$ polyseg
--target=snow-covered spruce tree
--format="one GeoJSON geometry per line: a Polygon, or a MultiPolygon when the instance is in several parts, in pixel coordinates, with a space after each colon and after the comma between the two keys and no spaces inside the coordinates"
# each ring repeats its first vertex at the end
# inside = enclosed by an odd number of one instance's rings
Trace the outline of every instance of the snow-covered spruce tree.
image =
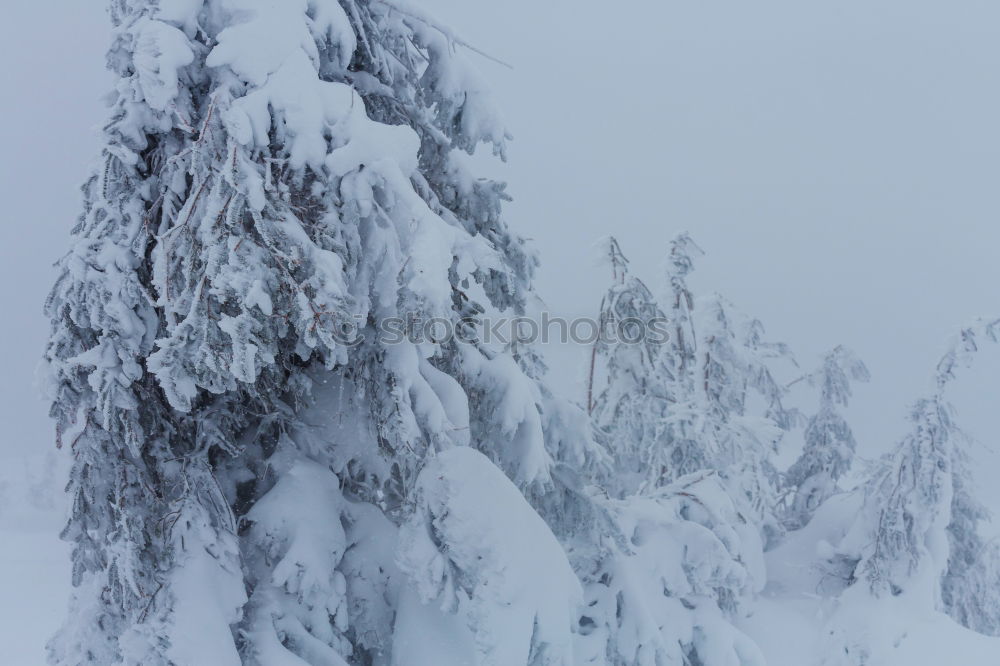
{"type": "Polygon", "coordinates": [[[695,300],[685,281],[693,267],[693,255],[701,251],[685,233],[672,241],[667,266],[669,308],[662,310],[643,282],[628,273],[627,262],[613,239],[609,251],[616,281],[603,298],[601,310],[601,329],[615,332],[628,320],[663,323],[670,334],[664,339],[647,335],[640,345],[620,340],[613,333],[595,347],[606,373],[606,385],[596,399],[593,414],[599,435],[613,452],[627,492],[636,490],[641,483],[627,483],[632,478],[652,487],[668,484],[679,477],[706,469],[729,470],[733,465],[767,457],[781,431],[768,426],[787,427],[795,415],[781,407],[783,388],[776,383],[767,364],[775,357],[789,356],[786,346],[763,342],[761,324],[739,314],[717,294],[701,301],[698,314],[694,310],[695,300]],[[760,404],[749,405],[754,395],[760,404]],[[750,416],[756,409],[762,418],[750,416]]]}
{"type": "Polygon", "coordinates": [[[940,603],[942,581],[949,557],[948,528],[954,498],[956,433],[951,417],[951,409],[938,391],[933,396],[917,401],[910,413],[911,431],[879,465],[876,472],[864,488],[864,502],[857,520],[831,557],[832,570],[844,574],[847,587],[840,592],[839,606],[825,630],[826,644],[822,650],[824,666],[864,666],[886,651],[888,642],[900,640],[890,631],[883,630],[878,613],[884,613],[890,618],[899,611],[894,605],[901,604],[915,612],[930,612],[940,603]]]}
{"type": "Polygon", "coordinates": [[[886,456],[865,488],[865,503],[860,517],[839,548],[841,558],[853,553],[857,562],[853,576],[855,587],[864,586],[874,597],[903,596],[925,608],[940,608],[971,628],[990,634],[998,631],[996,585],[981,585],[984,579],[994,576],[998,565],[989,559],[996,553],[982,539],[977,525],[987,514],[971,492],[971,475],[966,461],[967,437],[956,427],[953,410],[944,393],[959,367],[970,365],[982,339],[997,341],[1000,322],[981,322],[962,331],[938,365],[931,395],[918,401],[910,412],[911,430],[894,451],[886,456]]]}
{"type": "MultiPolygon", "coordinates": [[[[532,354],[431,337],[390,344],[376,329],[392,318],[426,322],[437,317],[470,336],[477,316],[488,309],[520,313],[528,302],[534,259],[500,218],[503,185],[471,176],[463,156],[484,141],[502,156],[507,134],[455,38],[414,9],[381,0],[111,0],[114,37],[108,61],[117,76],[100,168],[85,186],[85,209],[47,306],[54,327],[47,352],[59,442],[72,449],[72,514],[64,536],[73,543],[74,592],[69,618],[49,648],[57,664],[385,664],[390,660],[396,594],[407,578],[392,564],[396,525],[405,518],[420,468],[433,452],[473,443],[525,490],[550,482],[553,458],[544,445],[546,430],[556,456],[584,456],[562,429],[573,416],[538,384],[532,354]]],[[[552,611],[500,639],[531,651],[533,665],[566,662],[564,614],[552,611]]],[[[564,580],[538,581],[538,593],[573,603],[564,580]]],[[[451,559],[452,580],[473,581],[468,560],[451,559]]],[[[465,600],[486,592],[474,584],[462,590],[465,600]]],[[[417,601],[407,623],[428,608],[417,601]]],[[[419,580],[425,602],[435,595],[419,580]]],[[[488,620],[466,612],[467,624],[488,620]]]]}
{"type": "Polygon", "coordinates": [[[842,346],[837,346],[826,355],[820,368],[800,379],[819,389],[819,408],[806,424],[803,452],[785,474],[784,485],[791,498],[783,521],[788,529],[798,529],[808,523],[818,506],[836,492],[837,482],[849,469],[853,460],[856,444],[852,430],[838,408],[847,406],[851,393],[851,381],[868,381],[870,376],[866,367],[851,351],[842,346]]]}
{"type": "Polygon", "coordinates": [[[782,343],[765,342],[761,321],[744,316],[716,293],[700,304],[702,312],[698,322],[703,342],[699,368],[703,404],[699,406],[704,415],[701,419],[703,438],[716,453],[717,467],[732,489],[752,508],[755,520],[769,544],[781,533],[781,527],[776,515],[778,475],[772,460],[784,431],[795,424],[798,412],[784,408],[782,401],[786,389],[774,379],[769,365],[775,358],[795,363],[788,347],[782,343]]]}
{"type": "MultiPolygon", "coordinates": [[[[629,344],[610,335],[595,348],[606,372],[606,381],[592,412],[596,432],[612,458],[612,478],[607,485],[615,498],[604,498],[597,488],[590,494],[601,529],[590,537],[600,548],[572,548],[575,565],[584,581],[586,606],[580,623],[577,655],[578,663],[632,666],[673,663],[711,666],[764,664],[758,648],[733,625],[764,582],[762,542],[755,512],[742,491],[716,470],[732,466],[717,442],[717,425],[729,419],[711,417],[706,389],[714,384],[696,381],[704,372],[697,349],[707,343],[694,324],[693,299],[685,280],[692,267],[692,253],[699,251],[686,234],[673,241],[668,266],[670,340],[656,344],[629,344]],[[694,472],[678,478],[679,470],[694,472]]],[[[615,280],[602,301],[601,328],[613,330],[631,318],[646,321],[665,316],[647,287],[627,272],[627,262],[613,240],[608,248],[615,280]]],[[[742,344],[760,344],[758,338],[740,338],[742,344]]]]}
{"type": "MultiPolygon", "coordinates": [[[[718,294],[699,301],[698,312],[686,279],[693,269],[693,257],[702,252],[686,233],[673,239],[667,260],[668,306],[663,309],[671,335],[666,343],[655,346],[655,357],[650,365],[647,393],[653,396],[644,414],[632,416],[632,421],[653,423],[642,442],[646,484],[654,487],[667,484],[680,477],[707,469],[718,470],[731,477],[741,469],[760,468],[761,473],[770,473],[767,460],[780,433],[795,421],[795,413],[782,407],[783,388],[774,379],[768,366],[775,359],[791,359],[786,345],[764,342],[761,323],[740,314],[718,294]]],[[[622,373],[609,373],[609,389],[622,373]]]]}
{"type": "MultiPolygon", "coordinates": [[[[664,333],[652,327],[667,323],[652,293],[641,280],[629,273],[628,262],[614,238],[608,238],[607,254],[613,273],[613,283],[602,299],[599,320],[601,335],[594,347],[595,360],[600,360],[606,377],[605,385],[592,404],[591,411],[596,433],[604,446],[613,453],[614,471],[609,483],[616,492],[634,492],[646,477],[650,451],[659,444],[663,431],[662,424],[667,415],[666,377],[656,371],[661,345],[668,340],[655,337],[664,333]]],[[[593,386],[594,372],[593,362],[589,386],[593,386]]]]}
{"type": "Polygon", "coordinates": [[[950,507],[953,496],[953,451],[955,436],[950,407],[939,393],[916,402],[910,414],[911,432],[903,439],[898,448],[885,462],[877,477],[871,481],[867,502],[875,511],[877,518],[872,530],[872,545],[856,571],[856,576],[866,581],[875,594],[891,593],[897,595],[906,591],[912,579],[926,588],[924,592],[932,599],[948,558],[948,545],[945,531],[950,519],[950,507]]]}
{"type": "Polygon", "coordinates": [[[993,636],[1000,636],[1000,546],[995,540],[984,540],[980,524],[991,517],[991,512],[974,496],[970,481],[971,474],[965,457],[960,450],[954,466],[960,472],[953,477],[951,520],[947,528],[949,543],[948,565],[941,583],[941,608],[956,621],[974,631],[993,636]]]}
{"type": "Polygon", "coordinates": [[[654,486],[663,485],[682,476],[706,469],[712,469],[716,452],[710,449],[699,433],[698,364],[697,354],[699,342],[694,320],[694,298],[687,284],[687,278],[694,269],[694,257],[704,254],[687,233],[681,233],[672,240],[666,261],[667,305],[664,309],[670,325],[670,338],[666,344],[660,346],[654,365],[654,372],[663,388],[664,399],[668,405],[669,413],[658,424],[658,434],[645,453],[647,484],[654,486]]]}
{"type": "MultiPolygon", "coordinates": [[[[990,511],[976,498],[968,454],[972,441],[960,431],[956,430],[956,445],[953,451],[952,497],[947,535],[949,546],[947,566],[941,581],[940,607],[957,621],[968,628],[981,633],[996,636],[1000,635],[1000,570],[1000,548],[995,541],[983,539],[980,523],[991,518],[990,511]]],[[[937,367],[937,382],[942,388],[954,378],[958,369],[971,365],[982,341],[1000,342],[1000,320],[981,321],[961,331],[937,367]]]]}
{"type": "Polygon", "coordinates": [[[615,460],[615,469],[621,471],[612,482],[620,493],[632,493],[642,487],[659,487],[686,474],[713,468],[714,452],[706,448],[700,437],[698,417],[697,352],[698,342],[693,320],[694,298],[685,280],[693,269],[693,256],[702,252],[687,234],[679,234],[671,243],[667,259],[668,307],[661,308],[647,286],[628,273],[628,263],[615,241],[609,242],[608,253],[615,279],[602,301],[600,319],[602,329],[613,330],[629,319],[637,317],[647,322],[654,318],[667,324],[666,338],[650,345],[651,337],[646,337],[640,345],[617,340],[600,341],[595,348],[596,357],[604,363],[605,384],[593,404],[592,413],[596,432],[615,460]]]}

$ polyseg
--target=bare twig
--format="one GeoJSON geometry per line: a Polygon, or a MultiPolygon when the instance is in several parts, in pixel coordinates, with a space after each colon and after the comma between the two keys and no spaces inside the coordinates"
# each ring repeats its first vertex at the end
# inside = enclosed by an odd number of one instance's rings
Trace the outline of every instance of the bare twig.
{"type": "Polygon", "coordinates": [[[428,16],[416,9],[406,5],[401,4],[399,0],[375,0],[395,11],[408,17],[419,21],[441,33],[452,44],[461,46],[495,63],[512,70],[514,69],[512,65],[485,52],[457,37],[450,29],[435,22],[428,16]]]}

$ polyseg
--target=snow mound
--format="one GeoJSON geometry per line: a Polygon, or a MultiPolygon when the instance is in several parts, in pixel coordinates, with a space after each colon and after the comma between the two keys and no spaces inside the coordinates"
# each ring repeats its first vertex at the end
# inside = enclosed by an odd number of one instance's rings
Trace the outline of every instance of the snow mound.
{"type": "Polygon", "coordinates": [[[766,666],[758,647],[731,622],[746,609],[765,580],[761,538],[716,474],[693,474],[680,479],[648,496],[639,495],[607,502],[608,511],[620,535],[606,544],[606,551],[586,589],[587,610],[581,621],[579,663],[655,666],[662,664],[701,664],[705,666],[766,666]]]}
{"type": "Polygon", "coordinates": [[[559,542],[509,479],[481,453],[461,446],[444,452],[431,459],[417,479],[416,510],[401,530],[398,562],[401,570],[409,576],[421,600],[461,619],[461,624],[409,601],[400,608],[394,654],[397,666],[443,666],[466,663],[464,655],[475,654],[475,664],[503,666],[517,664],[569,666],[572,662],[572,627],[576,621],[583,592],[559,542]],[[421,642],[424,631],[434,634],[449,625],[460,630],[431,654],[425,642],[423,654],[416,661],[411,647],[421,642]]]}

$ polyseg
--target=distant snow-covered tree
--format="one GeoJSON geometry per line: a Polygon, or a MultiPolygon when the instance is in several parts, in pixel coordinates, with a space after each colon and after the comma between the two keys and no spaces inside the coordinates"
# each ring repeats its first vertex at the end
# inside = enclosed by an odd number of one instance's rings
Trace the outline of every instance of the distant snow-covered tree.
{"type": "Polygon", "coordinates": [[[945,530],[950,520],[950,509],[953,496],[953,449],[956,437],[951,408],[939,394],[916,402],[910,414],[911,430],[892,455],[885,460],[877,476],[870,482],[867,503],[874,511],[871,545],[861,561],[855,575],[864,580],[875,594],[891,593],[897,595],[908,589],[911,581],[930,585],[925,591],[933,599],[933,590],[944,571],[948,556],[948,543],[945,530]]]}
{"type": "Polygon", "coordinates": [[[947,530],[949,542],[948,565],[941,583],[941,606],[951,617],[964,626],[977,632],[993,636],[1000,636],[1000,570],[1000,545],[994,540],[986,540],[982,535],[982,523],[991,517],[991,513],[975,496],[967,460],[962,455],[954,462],[960,473],[954,478],[951,517],[947,530]]]}
{"type": "Polygon", "coordinates": [[[854,579],[876,596],[905,594],[928,608],[939,607],[970,627],[988,634],[998,632],[995,586],[980,584],[996,575],[995,551],[981,537],[979,524],[988,514],[973,495],[971,476],[967,461],[968,439],[956,425],[953,406],[947,401],[946,390],[959,368],[971,364],[982,340],[997,341],[1000,322],[982,322],[962,330],[937,366],[932,395],[917,401],[910,413],[911,430],[894,450],[885,457],[866,486],[863,512],[839,550],[857,555],[854,579]]]}
{"type": "Polygon", "coordinates": [[[600,499],[603,489],[595,488],[592,494],[602,530],[593,536],[600,548],[575,550],[588,602],[580,622],[579,657],[583,663],[634,666],[672,663],[711,666],[764,664],[758,647],[734,626],[764,582],[762,537],[771,538],[778,528],[773,518],[775,473],[770,458],[775,442],[794,415],[782,406],[783,388],[772,376],[768,363],[787,354],[785,346],[765,343],[759,322],[741,316],[719,297],[699,302],[699,311],[686,281],[699,250],[685,233],[673,240],[668,260],[668,306],[661,309],[644,283],[631,276],[617,242],[608,244],[615,281],[603,299],[600,322],[610,328],[630,318],[666,317],[670,338],[655,345],[600,343],[596,348],[608,377],[593,409],[594,425],[612,460],[612,477],[607,486],[616,499],[600,499]]]}
{"type": "Polygon", "coordinates": [[[824,629],[823,666],[862,666],[890,659],[910,629],[900,616],[911,614],[930,616],[939,609],[968,627],[988,634],[997,632],[996,551],[983,541],[978,524],[987,515],[972,493],[972,480],[966,460],[970,441],[955,424],[955,411],[947,398],[947,389],[959,370],[972,362],[983,340],[997,341],[999,321],[981,321],[959,333],[937,366],[930,394],[914,403],[909,415],[910,429],[898,445],[879,462],[859,490],[860,510],[853,521],[844,526],[841,541],[825,556],[844,577],[844,588],[839,590],[838,606],[824,629]]]}
{"type": "Polygon", "coordinates": [[[702,302],[699,321],[702,350],[699,360],[700,394],[696,403],[701,412],[701,440],[708,451],[714,452],[713,465],[749,506],[769,544],[782,532],[775,513],[777,502],[777,473],[772,460],[785,430],[795,423],[798,414],[782,405],[786,388],[774,379],[770,365],[776,358],[794,363],[789,348],[783,344],[764,341],[762,323],[738,312],[728,301],[716,294],[702,302]]]}
{"type": "MultiPolygon", "coordinates": [[[[940,601],[942,609],[958,622],[975,631],[994,636],[1000,636],[1000,564],[1000,548],[994,540],[987,541],[983,536],[982,523],[991,517],[991,513],[977,497],[969,462],[972,440],[957,430],[952,462],[953,472],[950,520],[946,530],[949,546],[947,565],[941,582],[940,601]]],[[[937,383],[942,388],[955,377],[957,370],[972,363],[982,342],[1000,342],[1000,320],[979,322],[961,331],[937,367],[937,383]]]]}
{"type": "Polygon", "coordinates": [[[601,336],[595,344],[594,352],[603,363],[607,383],[594,402],[591,410],[596,429],[605,446],[612,452],[615,463],[612,485],[625,491],[635,490],[645,478],[652,451],[663,444],[663,423],[668,411],[665,376],[657,372],[661,346],[666,340],[653,337],[664,332],[651,329],[653,325],[665,326],[667,322],[652,293],[641,280],[629,273],[628,262],[615,239],[610,237],[607,250],[615,281],[602,299],[599,321],[601,336]]]}
{"type": "Polygon", "coordinates": [[[696,301],[685,281],[693,268],[693,256],[701,251],[686,233],[672,241],[667,266],[669,308],[661,309],[644,283],[627,273],[627,261],[614,241],[608,246],[616,281],[604,297],[601,313],[602,326],[610,328],[629,319],[665,318],[670,336],[653,344],[599,344],[596,349],[606,368],[606,385],[596,401],[593,413],[598,432],[613,455],[622,493],[665,485],[681,476],[705,470],[717,470],[744,497],[768,532],[778,533],[778,524],[774,516],[776,472],[770,460],[783,431],[795,423],[796,413],[782,406],[785,389],[772,375],[771,364],[776,360],[791,360],[787,345],[765,342],[761,322],[742,315],[719,295],[696,301]]]}
{"type": "Polygon", "coordinates": [[[868,381],[870,376],[866,367],[851,351],[840,345],[826,355],[820,368],[801,379],[819,389],[819,408],[806,425],[803,452],[786,472],[784,481],[788,492],[793,495],[785,517],[785,523],[791,529],[798,529],[809,521],[817,508],[835,492],[837,482],[850,468],[856,447],[854,434],[839,408],[846,407],[851,396],[851,381],[868,381]]]}
{"type": "Polygon", "coordinates": [[[704,253],[686,232],[672,239],[666,262],[666,298],[668,302],[665,312],[670,325],[671,334],[667,344],[661,346],[654,366],[669,411],[658,425],[659,434],[646,453],[646,483],[654,486],[666,484],[682,476],[713,467],[715,452],[699,433],[702,402],[699,396],[698,369],[698,353],[699,339],[695,327],[694,314],[695,300],[686,280],[694,269],[694,259],[704,253]]]}
{"type": "Polygon", "coordinates": [[[628,274],[628,263],[615,241],[610,241],[609,250],[615,280],[603,299],[600,318],[602,329],[612,329],[631,318],[664,320],[667,328],[665,338],[652,345],[646,337],[640,345],[622,342],[599,343],[595,350],[606,366],[606,384],[594,403],[593,416],[599,433],[614,456],[623,492],[633,492],[642,486],[657,487],[689,473],[712,468],[714,452],[708,448],[699,431],[699,387],[696,380],[698,339],[693,316],[694,298],[685,280],[693,269],[693,256],[702,252],[687,234],[681,234],[671,241],[667,262],[667,308],[661,308],[652,293],[641,280],[628,274]]]}

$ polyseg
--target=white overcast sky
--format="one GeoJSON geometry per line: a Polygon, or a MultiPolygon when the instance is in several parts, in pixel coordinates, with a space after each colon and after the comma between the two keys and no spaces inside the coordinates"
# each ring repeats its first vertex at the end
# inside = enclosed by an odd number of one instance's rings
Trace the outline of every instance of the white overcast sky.
{"type": "MultiPolygon", "coordinates": [[[[479,59],[515,134],[508,165],[495,171],[511,182],[510,224],[533,239],[543,261],[538,290],[553,311],[564,316],[592,314],[609,276],[595,261],[594,241],[609,232],[617,235],[639,274],[654,284],[669,238],[687,229],[707,252],[693,281],[698,290],[718,290],[764,322],[771,336],[791,343],[804,366],[840,342],[855,349],[872,369],[873,383],[857,393],[856,430],[866,452],[883,449],[902,432],[905,405],[920,395],[947,335],[974,316],[1000,315],[998,244],[1000,240],[1000,5],[993,0],[754,0],[577,1],[559,0],[425,0],[422,4],[480,48],[514,65],[512,71],[479,59]]],[[[102,121],[103,53],[107,39],[103,3],[91,0],[12,3],[0,28],[0,169],[5,219],[0,232],[5,365],[0,406],[11,446],[24,450],[52,445],[44,407],[29,386],[47,327],[39,311],[53,274],[49,265],[62,251],[79,204],[77,189],[98,147],[92,129],[102,121]]],[[[961,388],[959,408],[987,445],[997,427],[997,374],[981,370],[961,388]]],[[[561,386],[572,388],[574,354],[562,352],[554,358],[561,386]]]]}

